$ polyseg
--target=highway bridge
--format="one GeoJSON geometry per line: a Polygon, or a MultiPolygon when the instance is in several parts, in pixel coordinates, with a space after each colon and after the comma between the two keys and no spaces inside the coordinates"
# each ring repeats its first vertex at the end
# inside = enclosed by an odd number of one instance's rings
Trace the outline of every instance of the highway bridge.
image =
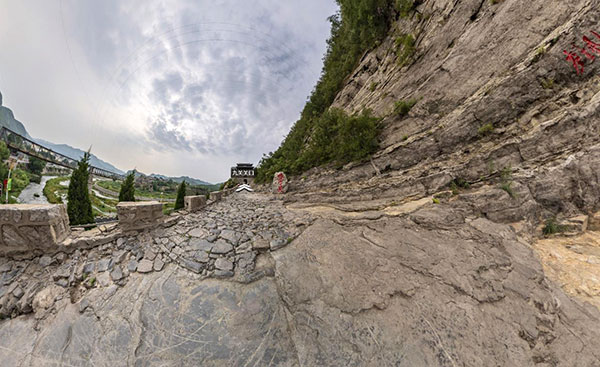
{"type": "MultiPolygon", "coordinates": [[[[54,151],[39,144],[5,127],[1,127],[0,132],[0,140],[4,141],[12,153],[19,152],[45,161],[49,163],[64,167],[69,169],[73,169],[77,168],[78,160],[72,158],[54,151]]],[[[123,180],[124,176],[107,170],[90,165],[90,175],[119,180],[123,180]]]]}

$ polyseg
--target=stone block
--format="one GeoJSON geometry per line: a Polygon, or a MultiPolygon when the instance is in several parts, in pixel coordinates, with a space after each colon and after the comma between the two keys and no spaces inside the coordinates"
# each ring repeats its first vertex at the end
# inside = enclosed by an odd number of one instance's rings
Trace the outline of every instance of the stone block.
{"type": "Polygon", "coordinates": [[[123,231],[137,230],[141,230],[162,224],[163,214],[163,204],[156,201],[146,201],[142,202],[120,202],[117,206],[117,210],[119,225],[123,231]]]}
{"type": "Polygon", "coordinates": [[[206,197],[204,196],[185,196],[184,199],[184,203],[185,209],[189,212],[193,212],[200,209],[206,205],[206,197]]]}
{"type": "Polygon", "coordinates": [[[221,191],[215,191],[210,193],[209,197],[211,201],[219,201],[221,200],[223,196],[221,191]]]}
{"type": "Polygon", "coordinates": [[[27,253],[45,253],[54,251],[58,249],[58,245],[69,236],[70,232],[69,221],[65,204],[54,205],[50,204],[11,204],[0,206],[0,256],[9,256],[27,253]]]}
{"type": "Polygon", "coordinates": [[[578,234],[584,232],[588,229],[589,219],[587,215],[579,215],[581,216],[572,217],[560,222],[559,224],[564,232],[578,234]]]}

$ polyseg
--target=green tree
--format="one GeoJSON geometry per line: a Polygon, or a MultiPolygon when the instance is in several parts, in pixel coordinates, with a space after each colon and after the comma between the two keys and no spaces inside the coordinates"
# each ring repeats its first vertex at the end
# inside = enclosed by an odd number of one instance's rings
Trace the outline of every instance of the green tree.
{"type": "Polygon", "coordinates": [[[32,173],[37,175],[41,175],[42,172],[45,167],[46,163],[46,162],[42,160],[35,157],[30,157],[29,162],[27,165],[27,169],[32,173]]]}
{"type": "Polygon", "coordinates": [[[186,183],[185,181],[186,180],[182,181],[178,188],[176,200],[174,209],[176,210],[180,209],[184,207],[184,197],[186,194],[186,183]]]}
{"type": "Polygon", "coordinates": [[[135,170],[130,173],[129,173],[121,187],[119,195],[119,201],[135,201],[135,191],[134,186],[135,174],[135,170]]]}
{"type": "Polygon", "coordinates": [[[0,141],[0,180],[3,180],[7,178],[9,170],[7,166],[4,162],[10,156],[10,152],[5,143],[6,142],[0,141]]]}
{"type": "Polygon", "coordinates": [[[94,221],[91,202],[88,189],[89,169],[90,152],[86,152],[78,163],[78,167],[73,172],[71,176],[68,192],[68,200],[67,209],[71,226],[75,225],[93,223],[94,221]]]}

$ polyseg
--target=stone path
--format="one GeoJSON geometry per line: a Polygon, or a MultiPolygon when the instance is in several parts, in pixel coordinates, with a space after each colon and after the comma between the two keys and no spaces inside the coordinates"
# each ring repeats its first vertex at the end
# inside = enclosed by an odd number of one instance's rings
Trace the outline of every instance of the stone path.
{"type": "Polygon", "coordinates": [[[72,243],[88,242],[78,251],[20,261],[0,259],[0,313],[9,319],[0,321],[0,366],[393,366],[599,366],[599,309],[566,296],[559,287],[547,279],[529,244],[508,225],[493,222],[466,210],[464,199],[445,203],[408,203],[392,210],[368,211],[325,210],[322,206],[294,209],[260,195],[233,195],[196,213],[166,220],[169,226],[134,235],[118,236],[106,226],[104,243],[82,231],[72,243]]]}
{"type": "Polygon", "coordinates": [[[77,250],[72,254],[59,253],[21,261],[0,258],[0,318],[12,317],[35,311],[35,300],[41,290],[53,283],[60,288],[52,288],[55,294],[68,293],[73,301],[77,301],[93,288],[126,285],[131,274],[137,273],[144,274],[161,271],[170,263],[202,278],[232,278],[236,282],[247,283],[273,273],[273,268],[255,269],[257,255],[277,250],[285,246],[301,233],[313,220],[309,214],[300,214],[285,210],[280,202],[268,200],[266,196],[252,193],[243,193],[235,195],[195,213],[185,215],[174,225],[168,228],[159,228],[129,236],[120,237],[108,243],[85,250],[77,250]]]}

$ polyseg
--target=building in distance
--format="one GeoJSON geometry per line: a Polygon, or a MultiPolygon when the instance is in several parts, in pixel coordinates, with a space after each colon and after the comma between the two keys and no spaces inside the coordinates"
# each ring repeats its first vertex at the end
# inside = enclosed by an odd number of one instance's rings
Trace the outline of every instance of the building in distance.
{"type": "Polygon", "coordinates": [[[238,184],[252,184],[254,181],[256,170],[253,165],[254,164],[248,163],[237,163],[236,167],[231,167],[231,179],[238,184]]]}

